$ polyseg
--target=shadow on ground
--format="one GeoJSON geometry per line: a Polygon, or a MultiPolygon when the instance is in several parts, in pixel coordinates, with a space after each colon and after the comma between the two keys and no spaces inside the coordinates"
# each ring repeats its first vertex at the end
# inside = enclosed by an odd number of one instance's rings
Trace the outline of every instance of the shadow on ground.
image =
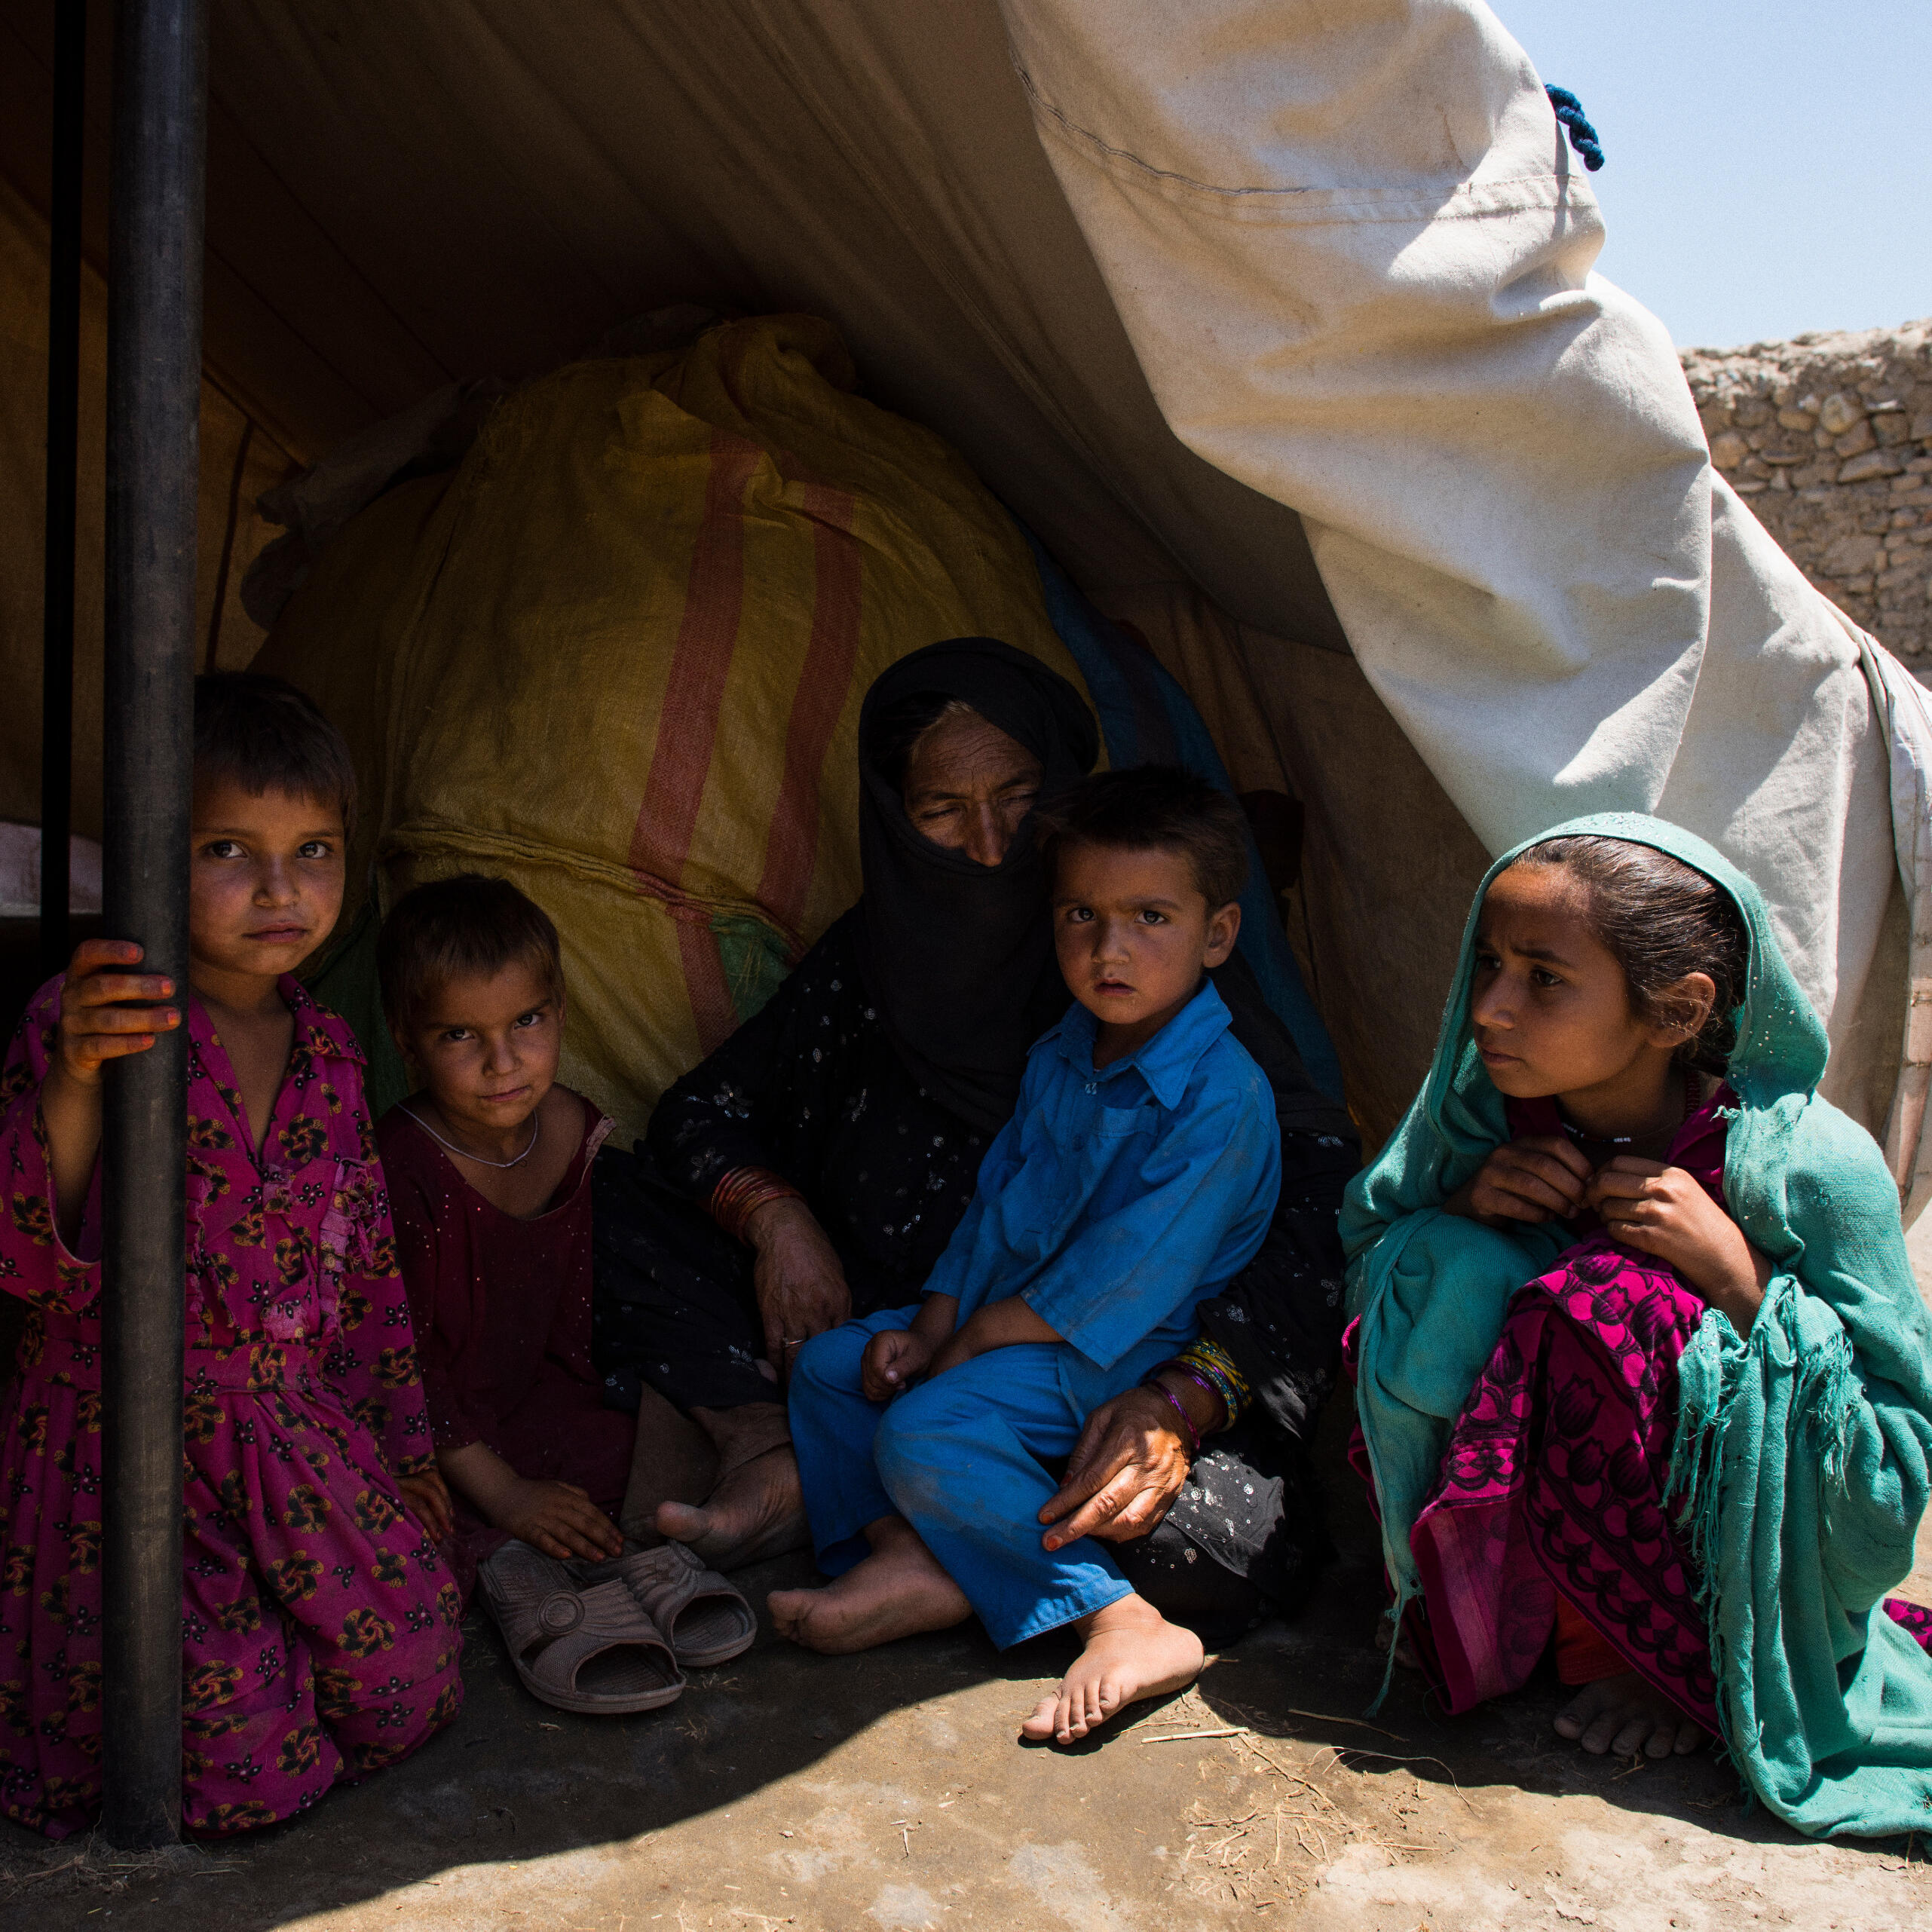
{"type": "MultiPolygon", "coordinates": [[[[845,1659],[806,1655],[770,1634],[736,1664],[699,1675],[678,1705],[629,1720],[553,1712],[522,1691],[493,1631],[477,1618],[468,1626],[464,1716],[412,1762],[329,1797],[305,1819],[162,1866],[115,1869],[0,1824],[0,1925],[314,1932],[718,1932],[1067,1925],[1078,1932],[1190,1932],[1257,1920],[1312,1932],[1727,1931],[1739,1924],[1880,1932],[1932,1923],[1932,1881],[1894,1845],[1809,1845],[1741,1802],[1737,1778],[1713,1755],[1637,1765],[1586,1757],[1549,1728],[1562,1695],[1552,1675],[1464,1719],[1442,1718],[1404,1673],[1371,1719],[1382,1662],[1371,1640],[1382,1596],[1373,1527],[1340,1456],[1346,1410],[1327,1417],[1321,1448],[1340,1555],[1303,1618],[1260,1627],[1180,1698],[1135,1708],[1112,1733],[1070,1753],[1018,1747],[1017,1723],[1071,1653],[1052,1638],[998,1655],[974,1626],[845,1659]]],[[[752,1601],[810,1574],[807,1559],[791,1557],[740,1576],[752,1601]]]]}
{"type": "MultiPolygon", "coordinates": [[[[550,1709],[525,1692],[488,1619],[474,1612],[464,1624],[466,1708],[461,1719],[411,1760],[353,1788],[338,1788],[302,1820],[203,1848],[222,1871],[171,1875],[151,1887],[119,1883],[109,1898],[90,1874],[40,1872],[73,1857],[78,1843],[50,1848],[35,1835],[0,1822],[0,1913],[7,1924],[48,1923],[47,1909],[77,1903],[82,1917],[106,1903],[117,1925],[180,1927],[191,1906],[199,1932],[251,1932],[388,1894],[455,1866],[531,1860],[636,1838],[705,1814],[726,1814],[752,1793],[804,1774],[893,1713],[984,1684],[1036,1679],[1072,1652],[1043,1643],[1003,1659],[975,1626],[850,1659],[813,1657],[773,1637],[762,1608],[767,1591],[810,1581],[810,1558],[794,1556],[761,1566],[738,1577],[761,1614],[759,1643],[736,1664],[693,1674],[690,1690],[672,1707],[629,1719],[584,1717],[550,1709]]],[[[1018,1681],[1010,1699],[1017,1715],[1033,1701],[1018,1681]]]]}

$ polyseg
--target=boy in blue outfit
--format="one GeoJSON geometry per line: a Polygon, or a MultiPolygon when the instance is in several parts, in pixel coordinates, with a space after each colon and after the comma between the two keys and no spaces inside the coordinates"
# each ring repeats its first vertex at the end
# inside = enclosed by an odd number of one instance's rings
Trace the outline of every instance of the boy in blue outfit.
{"type": "Polygon", "coordinates": [[[1197,1303],[1217,1294],[1260,1248],[1279,1188],[1279,1137],[1269,1085],[1229,1031],[1227,1009],[1205,974],[1232,951],[1246,868],[1246,828],[1233,799],[1180,770],[1146,767],[1090,778],[1037,818],[1055,877],[1052,913],[1059,966],[1077,1004],[1032,1048],[1016,1111],[986,1155],[974,1200],[928,1281],[923,1304],[845,1324],[805,1346],[791,1380],[791,1422],[816,1548],[829,1589],[773,1592],[769,1606],[781,1632],[821,1652],[850,1652],[978,1615],[1000,1648],[1070,1623],[1085,1642],[1081,1659],[1024,1726],[1027,1736],[1070,1743],[1130,1702],[1182,1687],[1202,1668],[1202,1644],[1134,1593],[1104,1545],[1091,1538],[1046,1551],[1038,1514],[1055,1489],[1043,1464],[1071,1452],[1088,1414],[1192,1340],[1197,1303]]]}

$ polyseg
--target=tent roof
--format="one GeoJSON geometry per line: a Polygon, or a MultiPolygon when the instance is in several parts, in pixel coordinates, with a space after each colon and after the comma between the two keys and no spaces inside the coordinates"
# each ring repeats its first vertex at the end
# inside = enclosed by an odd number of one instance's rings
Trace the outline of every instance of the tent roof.
{"type": "MultiPolygon", "coordinates": [[[[615,324],[673,302],[822,313],[841,326],[875,398],[945,433],[1090,587],[1191,579],[1235,614],[1277,632],[1346,648],[1295,516],[1186,451],[1164,424],[1092,255],[1042,152],[994,0],[935,8],[862,0],[784,9],[743,0],[666,8],[648,0],[576,0],[565,13],[500,0],[455,8],[373,0],[311,0],[298,9],[212,0],[205,356],[212,377],[289,449],[307,458],[447,381],[528,374],[584,351],[615,324]]],[[[0,0],[0,167],[35,206],[47,204],[52,11],[40,0],[0,0]]],[[[111,20],[90,9],[87,247],[105,262],[111,20]]]]}

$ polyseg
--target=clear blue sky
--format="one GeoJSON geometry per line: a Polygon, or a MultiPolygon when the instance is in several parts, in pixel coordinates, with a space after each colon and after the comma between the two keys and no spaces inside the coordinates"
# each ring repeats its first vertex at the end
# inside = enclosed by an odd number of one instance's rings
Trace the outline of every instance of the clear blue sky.
{"type": "Polygon", "coordinates": [[[1875,327],[1932,315],[1932,0],[1488,0],[1545,80],[1578,94],[1603,139],[1607,165],[1592,179],[1609,229],[1599,269],[1662,318],[1679,346],[1730,347],[1822,329],[1875,327]]]}

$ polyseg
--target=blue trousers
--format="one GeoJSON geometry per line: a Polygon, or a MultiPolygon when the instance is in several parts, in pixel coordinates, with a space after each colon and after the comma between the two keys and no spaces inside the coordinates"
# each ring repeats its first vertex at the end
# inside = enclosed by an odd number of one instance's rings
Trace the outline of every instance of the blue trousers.
{"type": "Polygon", "coordinates": [[[1000,1649],[1094,1612],[1132,1593],[1104,1545],[1088,1537],[1052,1554],[1043,1549],[1038,1512],[1056,1489],[1042,1461],[1070,1453],[1082,1425],[1061,1389],[1057,1361],[1064,1344],[1024,1344],[993,1350],[882,1405],[863,1396],[860,1360],[874,1333],[910,1325],[914,1307],[849,1322],[806,1343],[795,1365],[790,1392],[790,1422],[819,1567],[834,1576],[852,1568],[868,1553],[861,1532],[883,1517],[905,1517],[966,1597],[1000,1649]]]}

